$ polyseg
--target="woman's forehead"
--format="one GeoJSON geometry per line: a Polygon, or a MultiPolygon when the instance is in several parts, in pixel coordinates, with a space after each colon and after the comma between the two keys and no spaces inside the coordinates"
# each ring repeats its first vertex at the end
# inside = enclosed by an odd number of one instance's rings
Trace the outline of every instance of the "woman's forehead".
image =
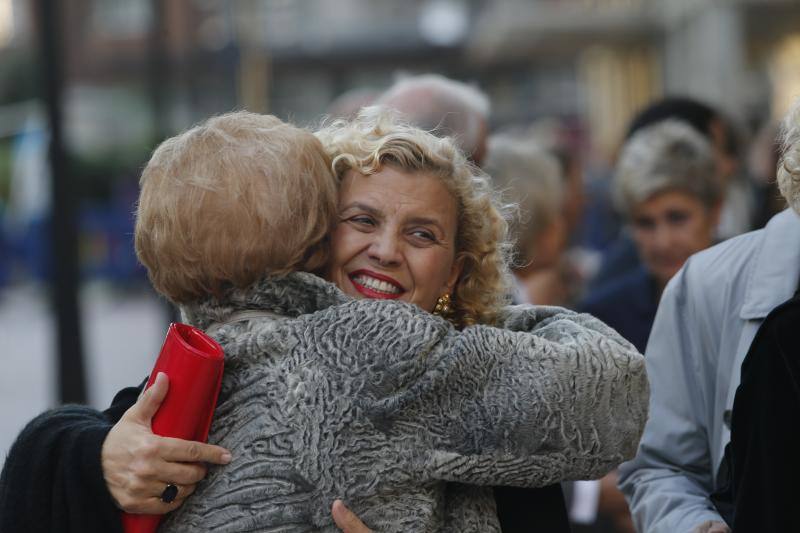
{"type": "Polygon", "coordinates": [[[441,179],[434,175],[423,172],[407,172],[385,167],[373,175],[365,175],[355,172],[349,172],[343,181],[339,193],[340,209],[349,207],[352,203],[365,204],[377,210],[412,212],[428,216],[441,215],[445,217],[456,214],[456,202],[441,179]]]}

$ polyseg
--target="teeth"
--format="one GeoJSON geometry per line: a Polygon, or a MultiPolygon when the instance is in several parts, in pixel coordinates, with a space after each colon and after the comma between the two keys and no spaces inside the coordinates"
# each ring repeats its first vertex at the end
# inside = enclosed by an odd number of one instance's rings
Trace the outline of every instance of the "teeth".
{"type": "Polygon", "coordinates": [[[373,290],[389,294],[396,294],[400,292],[400,289],[390,283],[364,275],[359,275],[353,279],[358,283],[373,290]]]}

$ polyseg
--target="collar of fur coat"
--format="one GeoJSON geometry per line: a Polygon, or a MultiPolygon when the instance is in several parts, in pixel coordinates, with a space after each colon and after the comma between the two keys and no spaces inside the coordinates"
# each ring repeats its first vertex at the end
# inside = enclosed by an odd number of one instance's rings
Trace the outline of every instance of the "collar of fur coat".
{"type": "Polygon", "coordinates": [[[246,288],[230,290],[222,299],[210,298],[180,307],[183,321],[204,330],[213,323],[226,321],[233,313],[245,310],[262,310],[285,316],[294,317],[313,312],[352,300],[334,285],[312,274],[303,272],[297,272],[279,277],[265,277],[246,288]]]}

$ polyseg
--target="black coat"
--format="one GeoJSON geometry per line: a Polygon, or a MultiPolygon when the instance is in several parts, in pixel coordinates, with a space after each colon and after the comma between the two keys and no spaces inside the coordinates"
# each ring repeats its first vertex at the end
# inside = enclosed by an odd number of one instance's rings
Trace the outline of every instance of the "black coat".
{"type": "Polygon", "coordinates": [[[767,317],[757,333],[743,362],[741,382],[736,392],[731,419],[731,441],[726,449],[725,466],[729,479],[728,494],[724,497],[730,507],[722,506],[725,517],[735,533],[785,531],[800,531],[800,513],[796,510],[800,469],[800,296],[795,297],[774,309],[767,317]]]}
{"type": "Polygon", "coordinates": [[[529,488],[495,487],[494,491],[500,524],[503,533],[569,533],[570,529],[564,497],[560,484],[554,484],[545,487],[534,489],[529,488]]]}
{"type": "Polygon", "coordinates": [[[122,533],[120,513],[110,495],[103,476],[101,464],[101,448],[106,436],[113,425],[137,399],[140,389],[135,387],[120,391],[109,409],[102,412],[84,406],[72,405],[63,406],[39,415],[24,428],[10,449],[0,476],[0,531],[6,533],[122,533]]]}

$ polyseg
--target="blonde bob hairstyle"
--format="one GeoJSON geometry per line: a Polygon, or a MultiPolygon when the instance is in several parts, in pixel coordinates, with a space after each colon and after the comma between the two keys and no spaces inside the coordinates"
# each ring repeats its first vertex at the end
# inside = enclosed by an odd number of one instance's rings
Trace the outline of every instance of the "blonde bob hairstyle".
{"type": "Polygon", "coordinates": [[[479,323],[490,324],[494,322],[498,310],[506,303],[509,284],[508,261],[510,247],[506,240],[507,222],[485,174],[467,160],[453,139],[448,137],[441,138],[400,121],[397,114],[380,107],[369,107],[363,109],[355,119],[336,121],[316,132],[331,159],[334,174],[340,184],[350,170],[366,176],[377,173],[386,165],[396,170],[414,173],[421,172],[439,179],[456,200],[457,208],[456,261],[462,261],[462,270],[452,294],[454,313],[450,320],[458,327],[479,323]]]}
{"type": "Polygon", "coordinates": [[[327,237],[335,221],[337,190],[330,168],[330,163],[318,139],[310,132],[287,124],[272,116],[236,112],[212,118],[179,135],[164,141],[154,152],[141,177],[135,232],[136,254],[144,266],[155,289],[175,303],[184,304],[212,295],[220,298],[231,287],[243,288],[268,275],[282,275],[298,269],[313,271],[321,268],[328,258],[327,237]]]}
{"type": "Polygon", "coordinates": [[[777,171],[777,181],[782,194],[790,206],[796,213],[800,214],[800,99],[798,99],[783,121],[781,131],[782,154],[777,171]]]}

